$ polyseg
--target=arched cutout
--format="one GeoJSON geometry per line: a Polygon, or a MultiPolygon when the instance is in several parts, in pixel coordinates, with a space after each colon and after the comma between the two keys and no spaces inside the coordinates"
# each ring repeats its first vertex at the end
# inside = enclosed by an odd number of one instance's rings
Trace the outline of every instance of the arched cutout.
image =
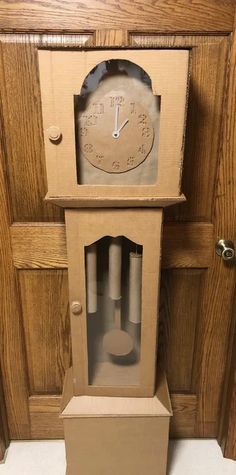
{"type": "Polygon", "coordinates": [[[100,63],[88,73],[83,82],[80,93],[81,96],[87,95],[95,90],[101,82],[112,76],[116,75],[125,76],[137,79],[148,87],[152,90],[152,84],[151,79],[147,72],[137,64],[125,59],[111,59],[100,63]]]}
{"type": "Polygon", "coordinates": [[[103,185],[151,185],[156,183],[159,139],[160,107],[161,97],[153,95],[151,78],[143,68],[129,60],[121,59],[112,59],[100,62],[88,73],[83,82],[80,95],[74,96],[75,114],[75,124],[77,175],[78,184],[103,185]],[[116,120],[116,111],[119,116],[116,120]]]}

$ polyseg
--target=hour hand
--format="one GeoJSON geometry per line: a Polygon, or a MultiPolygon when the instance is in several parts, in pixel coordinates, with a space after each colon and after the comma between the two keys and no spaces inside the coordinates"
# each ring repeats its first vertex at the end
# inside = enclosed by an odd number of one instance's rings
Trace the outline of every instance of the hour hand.
{"type": "Polygon", "coordinates": [[[118,138],[120,134],[120,132],[123,128],[129,121],[128,117],[127,119],[125,119],[122,123],[119,128],[115,129],[112,134],[113,138],[118,138]]]}

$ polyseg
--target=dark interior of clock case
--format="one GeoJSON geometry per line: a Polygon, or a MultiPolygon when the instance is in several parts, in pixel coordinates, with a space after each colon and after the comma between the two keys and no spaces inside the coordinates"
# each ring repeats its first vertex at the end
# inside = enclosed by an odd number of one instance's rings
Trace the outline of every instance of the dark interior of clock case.
{"type": "Polygon", "coordinates": [[[151,185],[157,183],[158,163],[159,131],[161,107],[161,96],[153,96],[151,79],[147,73],[138,65],[126,60],[112,60],[104,61],[97,65],[85,78],[80,95],[74,96],[74,102],[76,150],[77,181],[79,185],[87,184],[92,185],[151,185]],[[134,123],[131,128],[131,123],[124,127],[121,134],[127,135],[127,139],[121,144],[123,137],[116,141],[112,139],[113,121],[110,117],[106,102],[109,98],[110,102],[109,110],[113,106],[115,116],[115,106],[118,100],[123,98],[123,104],[119,103],[121,115],[124,107],[128,102],[131,104],[136,103],[142,108],[141,121],[146,115],[151,126],[153,138],[152,144],[143,161],[137,161],[137,164],[119,172],[117,162],[125,160],[131,163],[134,161],[135,148],[140,138],[139,151],[144,150],[138,127],[134,123]],[[104,169],[99,165],[109,150],[111,155],[111,161],[114,147],[116,145],[117,155],[111,165],[111,169],[104,169]],[[94,151],[95,156],[92,164],[90,158],[94,151]]]}
{"type": "Polygon", "coordinates": [[[85,248],[86,288],[88,364],[88,380],[90,385],[103,386],[131,386],[138,385],[140,380],[140,367],[142,307],[142,260],[143,250],[141,246],[122,236],[112,237],[107,236],[85,248]]]}

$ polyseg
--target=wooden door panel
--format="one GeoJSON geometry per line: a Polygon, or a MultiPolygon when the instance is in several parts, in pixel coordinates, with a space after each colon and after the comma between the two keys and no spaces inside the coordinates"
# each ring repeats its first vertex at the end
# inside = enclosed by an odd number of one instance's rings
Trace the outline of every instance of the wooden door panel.
{"type": "Polygon", "coordinates": [[[199,306],[204,278],[205,269],[188,269],[170,269],[163,271],[161,282],[160,329],[159,356],[167,371],[168,384],[172,393],[197,393],[193,383],[193,363],[196,349],[195,346],[196,330],[199,313],[199,306]]]}
{"type": "Polygon", "coordinates": [[[60,394],[62,390],[65,371],[69,368],[71,359],[69,311],[68,304],[68,285],[67,272],[62,270],[35,270],[31,272],[23,270],[19,272],[20,293],[22,306],[23,323],[26,351],[26,356],[28,367],[29,389],[30,395],[39,394],[60,394]]]}
{"type": "MultiPolygon", "coordinates": [[[[10,392],[7,401],[11,437],[62,437],[62,425],[58,418],[63,375],[70,362],[70,349],[66,268],[67,261],[63,215],[57,208],[42,202],[46,191],[45,163],[43,145],[37,58],[37,48],[47,46],[77,47],[92,45],[94,40],[107,47],[111,39],[118,44],[124,44],[127,34],[87,35],[2,35],[2,108],[4,117],[3,176],[7,184],[4,194],[6,200],[4,212],[8,219],[4,224],[5,247],[4,264],[8,268],[6,286],[11,282],[8,295],[14,295],[13,302],[8,298],[4,314],[14,311],[9,320],[5,319],[2,324],[4,339],[11,335],[11,341],[20,355],[15,368],[11,368],[13,349],[9,353],[9,359],[3,351],[5,360],[4,381],[10,392]],[[12,409],[12,402],[19,396],[24,414],[12,409]],[[18,387],[15,386],[15,377],[18,373],[18,387]]],[[[195,36],[183,35],[169,36],[143,35],[132,33],[129,37],[130,47],[159,47],[190,48],[192,57],[184,166],[183,186],[188,202],[166,211],[162,263],[163,268],[159,356],[167,370],[174,412],[172,434],[176,436],[216,436],[221,389],[225,368],[225,354],[228,341],[233,270],[228,271],[214,255],[214,241],[229,229],[227,215],[222,226],[218,225],[222,211],[222,189],[227,186],[226,175],[219,174],[220,160],[222,114],[225,86],[225,74],[230,36],[195,36]],[[228,283],[227,304],[223,303],[217,287],[225,276],[228,283]]]]}

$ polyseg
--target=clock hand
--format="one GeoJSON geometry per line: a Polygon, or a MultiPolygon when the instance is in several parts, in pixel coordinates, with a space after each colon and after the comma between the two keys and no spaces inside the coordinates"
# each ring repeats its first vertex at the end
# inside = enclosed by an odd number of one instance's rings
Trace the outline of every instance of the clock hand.
{"type": "Polygon", "coordinates": [[[119,133],[123,128],[129,121],[129,119],[125,119],[117,131],[119,133]]]}
{"type": "Polygon", "coordinates": [[[115,119],[114,132],[117,132],[118,128],[118,123],[119,109],[119,105],[116,105],[115,112],[115,119]]]}
{"type": "Polygon", "coordinates": [[[119,137],[120,133],[120,132],[123,128],[129,121],[129,119],[125,119],[118,129],[114,130],[112,134],[113,138],[117,138],[116,139],[119,137]]]}

